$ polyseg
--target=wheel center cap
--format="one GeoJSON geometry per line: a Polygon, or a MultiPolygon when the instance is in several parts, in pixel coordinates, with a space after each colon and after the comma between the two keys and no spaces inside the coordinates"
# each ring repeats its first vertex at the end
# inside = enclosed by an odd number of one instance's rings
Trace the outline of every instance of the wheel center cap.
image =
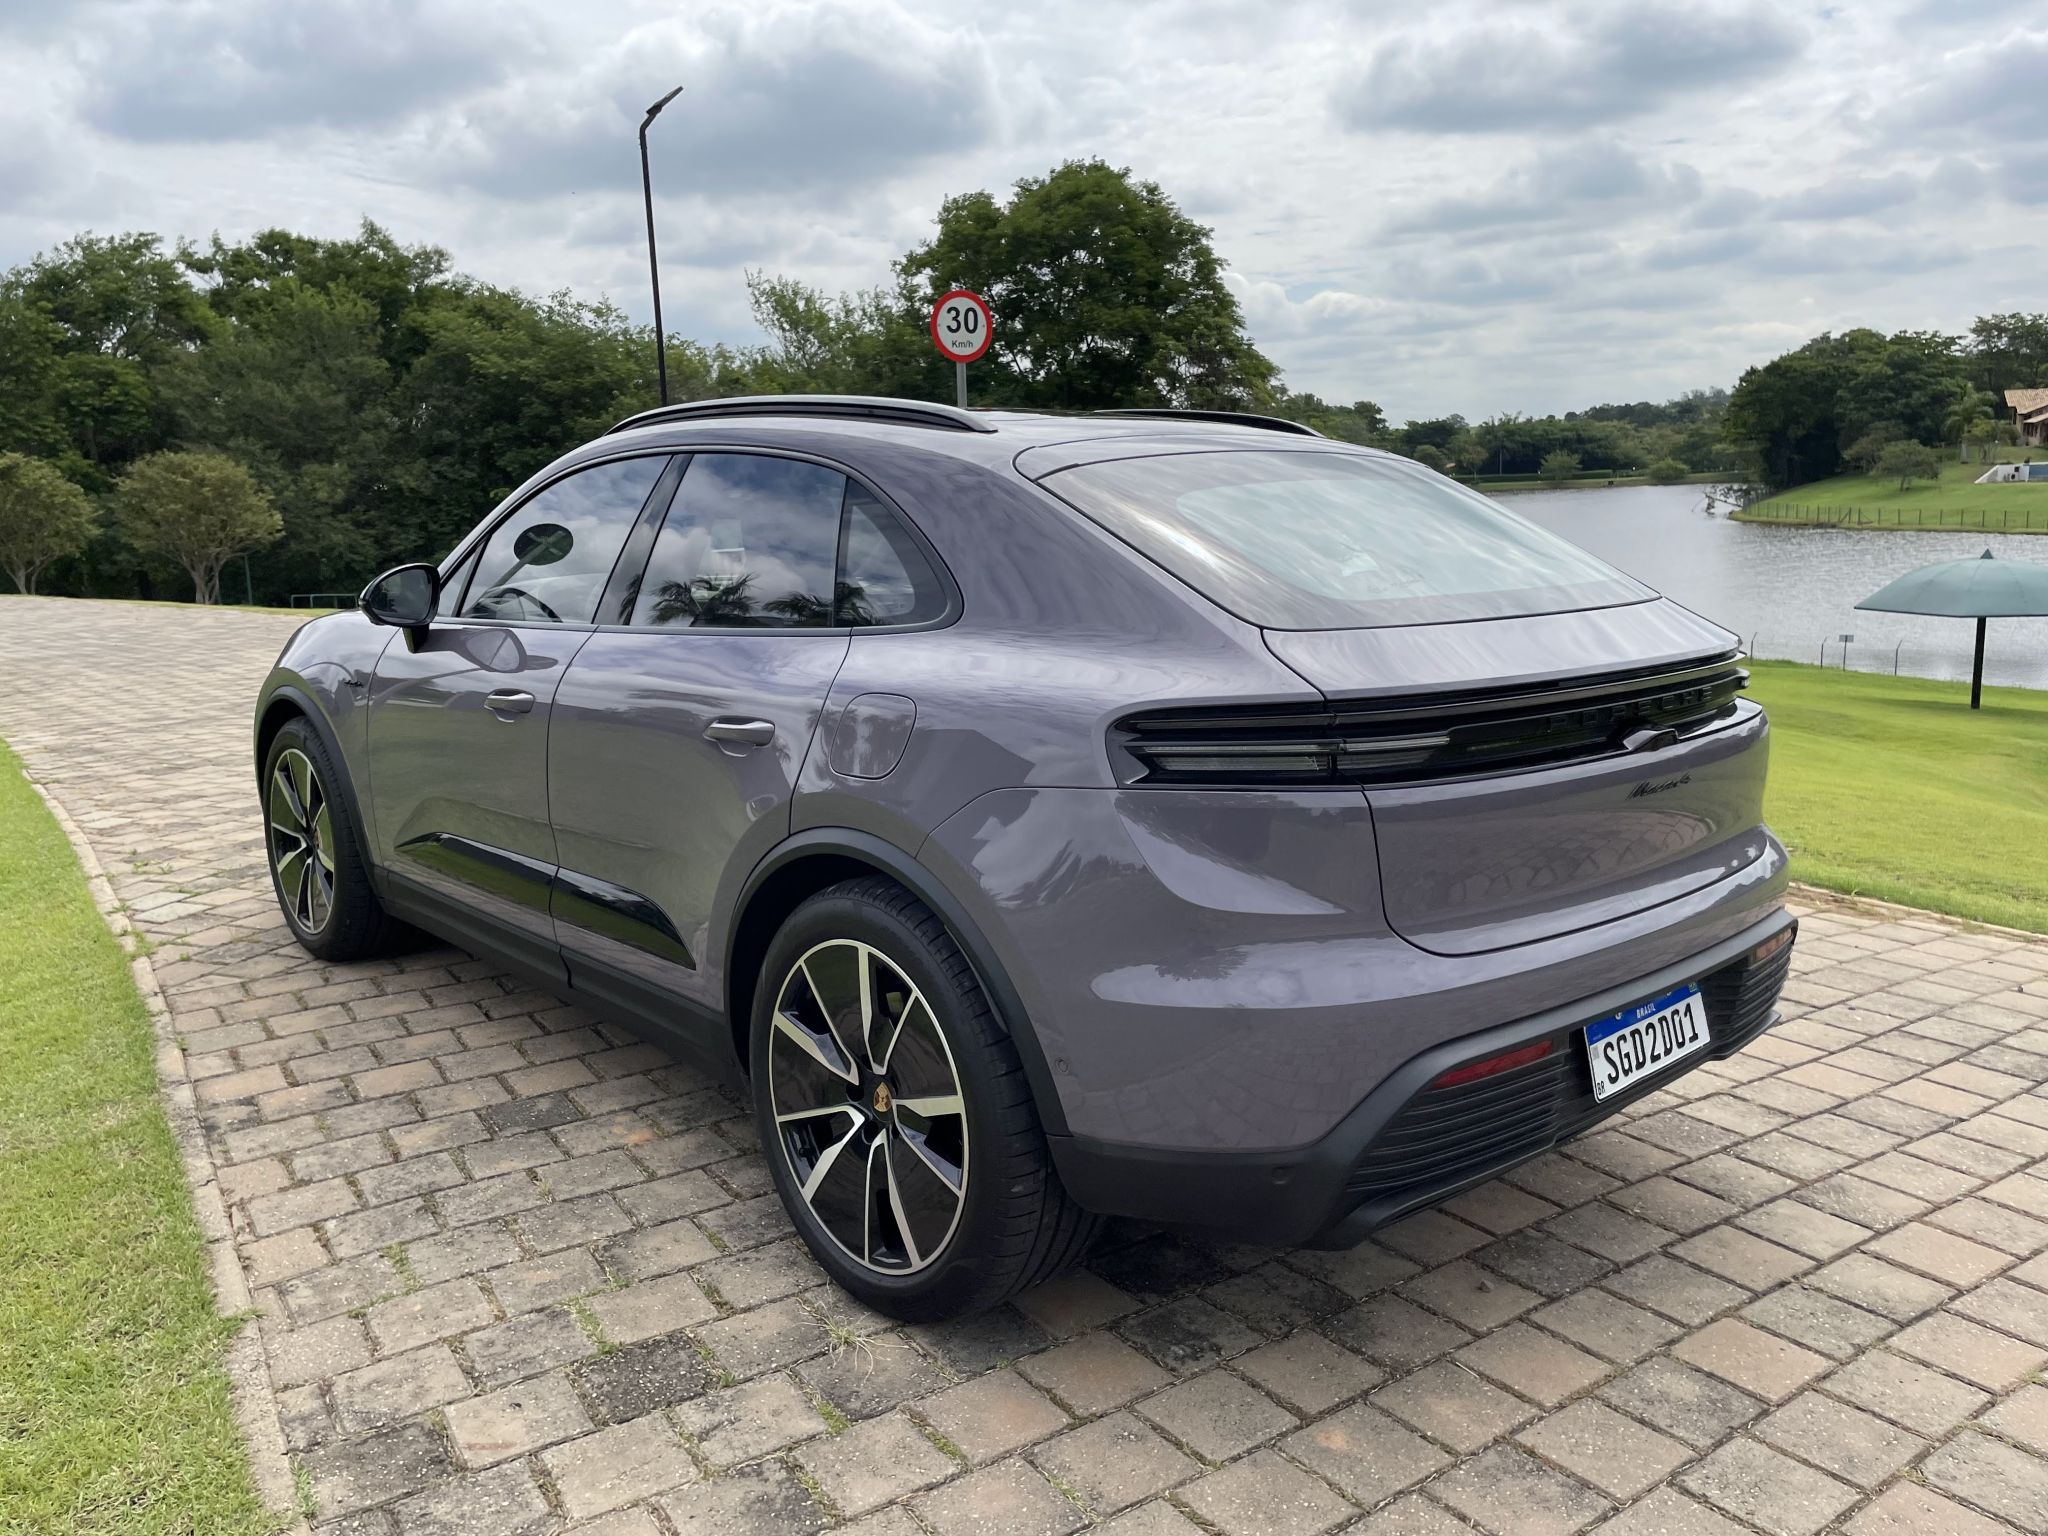
{"type": "Polygon", "coordinates": [[[879,1116],[886,1116],[892,1108],[893,1100],[890,1090],[886,1082],[876,1084],[872,1102],[875,1113],[879,1116]]]}

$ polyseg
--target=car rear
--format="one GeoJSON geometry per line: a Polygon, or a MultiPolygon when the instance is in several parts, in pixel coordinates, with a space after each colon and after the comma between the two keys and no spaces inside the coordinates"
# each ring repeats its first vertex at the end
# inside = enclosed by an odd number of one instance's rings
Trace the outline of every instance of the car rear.
{"type": "MultiPolygon", "coordinates": [[[[1379,967],[1374,980],[1308,981],[1301,998],[1359,997],[1351,1060],[1327,1048],[1342,1012],[1271,1010],[1247,1051],[1288,1055],[1287,1030],[1302,1027],[1320,1043],[1296,1059],[1363,1092],[1310,1143],[1267,1146],[1246,1126],[1238,1153],[1079,1136],[1063,1169],[1081,1198],[1154,1215],[1252,1226],[1271,1239],[1345,1238],[1501,1172],[1701,1063],[1737,1051],[1767,1027],[1790,960],[1791,919],[1780,908],[1785,856],[1761,820],[1769,723],[1750,699],[1734,637],[1483,497],[1405,460],[1344,446],[1235,432],[1053,445],[1018,457],[1036,483],[1256,633],[1260,645],[1314,691],[1309,696],[1130,709],[1111,724],[1105,750],[1132,817],[1184,852],[1227,826],[1269,879],[1303,890],[1349,861],[1364,867],[1345,918],[1300,925],[1264,958],[1278,969],[1379,967]],[[1175,1210],[1132,1193],[1177,1152],[1207,1161],[1202,1198],[1175,1210]],[[1321,838],[1290,839],[1284,825],[1300,806],[1326,807],[1321,838]],[[1368,948],[1344,941],[1374,928],[1395,942],[1368,948]]],[[[1247,914],[1235,937],[1254,945],[1264,914],[1247,914]]]]}

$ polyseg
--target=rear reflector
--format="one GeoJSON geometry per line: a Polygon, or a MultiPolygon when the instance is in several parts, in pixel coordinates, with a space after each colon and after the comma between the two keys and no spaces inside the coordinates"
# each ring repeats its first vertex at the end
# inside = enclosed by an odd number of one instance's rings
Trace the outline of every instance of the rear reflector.
{"type": "Polygon", "coordinates": [[[1507,1072],[1545,1057],[1551,1053],[1555,1041],[1544,1039],[1522,1047],[1449,1070],[1434,1079],[1430,1087],[1439,1089],[1458,1086],[1507,1072]]]}

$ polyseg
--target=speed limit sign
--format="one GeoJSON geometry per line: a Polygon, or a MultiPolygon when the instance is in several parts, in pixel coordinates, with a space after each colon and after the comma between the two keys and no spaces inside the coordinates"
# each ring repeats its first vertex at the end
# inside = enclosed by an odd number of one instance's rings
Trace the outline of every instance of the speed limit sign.
{"type": "Polygon", "coordinates": [[[939,352],[961,365],[977,360],[987,351],[991,340],[992,317],[988,304],[980,295],[964,289],[954,289],[940,298],[930,314],[930,332],[939,352]]]}

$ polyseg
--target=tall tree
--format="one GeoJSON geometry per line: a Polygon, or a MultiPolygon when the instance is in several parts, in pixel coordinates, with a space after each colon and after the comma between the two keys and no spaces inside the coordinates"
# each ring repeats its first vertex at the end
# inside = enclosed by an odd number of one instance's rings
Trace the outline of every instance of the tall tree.
{"type": "Polygon", "coordinates": [[[54,561],[82,553],[94,535],[96,516],[87,495],[52,464],[18,453],[0,452],[0,567],[4,567],[21,593],[34,594],[40,573],[54,561]]]}
{"type": "Polygon", "coordinates": [[[181,566],[192,579],[197,603],[219,603],[221,572],[229,559],[272,542],[283,532],[283,522],[248,469],[222,454],[203,452],[163,452],[139,460],[122,475],[114,494],[123,530],[138,552],[181,566]]]}
{"type": "Polygon", "coordinates": [[[918,314],[952,285],[973,288],[989,300],[997,320],[993,347],[978,369],[993,381],[981,387],[1001,403],[1079,409],[1148,405],[1244,409],[1270,402],[1278,372],[1246,335],[1240,306],[1225,282],[1209,229],[1191,219],[1155,184],[1098,160],[1066,162],[1047,176],[1021,179],[1007,203],[984,191],[951,198],[941,207],[935,237],[908,252],[897,266],[905,307],[918,314]]]}

